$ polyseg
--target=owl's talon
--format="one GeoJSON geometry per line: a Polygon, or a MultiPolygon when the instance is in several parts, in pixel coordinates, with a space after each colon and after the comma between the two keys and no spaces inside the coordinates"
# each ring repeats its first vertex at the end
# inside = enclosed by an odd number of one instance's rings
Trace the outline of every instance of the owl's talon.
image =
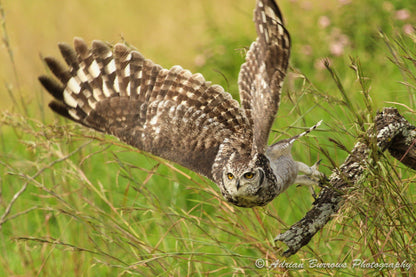
{"type": "Polygon", "coordinates": [[[317,161],[314,165],[310,167],[311,172],[311,176],[313,177],[317,177],[318,181],[319,180],[325,176],[323,173],[318,170],[320,164],[322,160],[323,159],[321,159],[317,161]]]}
{"type": "Polygon", "coordinates": [[[314,200],[315,202],[317,200],[317,196],[315,191],[312,186],[309,186],[309,189],[314,200]]]}
{"type": "Polygon", "coordinates": [[[327,178],[326,177],[323,173],[318,170],[321,160],[318,160],[314,165],[310,167],[305,164],[301,162],[297,162],[298,170],[300,172],[305,174],[303,175],[298,175],[296,178],[295,183],[299,184],[300,185],[306,185],[308,186],[312,196],[316,202],[317,196],[313,188],[313,186],[317,186],[322,187],[323,183],[323,179],[327,178]]]}
{"type": "Polygon", "coordinates": [[[314,165],[310,167],[307,165],[301,162],[297,162],[298,170],[299,171],[303,173],[312,179],[316,180],[317,182],[326,175],[323,174],[323,173],[318,170],[321,160],[318,160],[314,165]]]}

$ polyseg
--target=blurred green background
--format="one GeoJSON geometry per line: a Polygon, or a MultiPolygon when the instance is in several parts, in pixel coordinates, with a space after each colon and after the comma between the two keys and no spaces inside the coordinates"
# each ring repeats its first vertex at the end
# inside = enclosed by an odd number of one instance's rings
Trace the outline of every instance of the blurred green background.
{"type": "MultiPolygon", "coordinates": [[[[414,173],[387,155],[368,170],[364,180],[351,190],[340,213],[297,254],[287,260],[279,256],[285,245],[273,242],[273,238],[304,216],[314,202],[307,188],[293,186],[264,208],[245,209],[233,207],[223,201],[215,184],[185,169],[125,146],[113,138],[87,130],[52,114],[46,105],[52,99],[40,86],[37,77],[48,72],[40,57],[59,56],[57,42],[71,42],[75,35],[90,41],[97,39],[113,43],[124,41],[155,62],[167,68],[177,64],[194,72],[201,72],[207,80],[220,84],[238,99],[237,76],[247,48],[256,37],[252,16],[255,0],[155,0],[151,1],[65,0],[0,0],[2,12],[0,60],[0,186],[0,276],[121,276],[128,275],[151,276],[243,276],[283,274],[287,276],[378,276],[379,270],[348,267],[344,269],[306,268],[302,270],[269,267],[275,260],[303,263],[316,258],[319,262],[352,264],[354,259],[383,263],[415,262],[414,173]],[[267,261],[266,268],[257,269],[254,263],[259,257],[267,261]]],[[[356,140],[364,134],[360,127],[370,128],[376,111],[385,106],[395,106],[413,123],[414,119],[416,16],[416,2],[412,0],[331,0],[280,0],[279,5],[292,39],[291,67],[285,82],[280,110],[271,135],[270,143],[296,134],[323,118],[325,124],[310,136],[296,143],[293,152],[295,159],[311,164],[322,158],[321,170],[327,174],[342,163],[356,140]],[[323,64],[325,59],[341,81],[335,82],[323,64]],[[346,94],[339,92],[341,84],[346,94]]],[[[387,276],[415,274],[412,268],[381,271],[387,276]]]]}

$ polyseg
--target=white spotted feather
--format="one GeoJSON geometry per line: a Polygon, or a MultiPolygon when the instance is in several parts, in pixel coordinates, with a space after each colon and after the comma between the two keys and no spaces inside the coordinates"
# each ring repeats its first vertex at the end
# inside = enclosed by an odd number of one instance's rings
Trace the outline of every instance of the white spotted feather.
{"type": "Polygon", "coordinates": [[[110,45],[100,41],[93,41],[90,48],[81,38],[74,38],[74,48],[66,44],[58,44],[67,67],[63,66],[54,58],[44,58],[47,64],[59,81],[43,75],[39,80],[55,99],[49,106],[56,112],[87,127],[113,135],[132,146],[177,163],[209,178],[217,184],[226,200],[240,207],[262,206],[268,203],[295,181],[299,170],[307,170],[317,176],[313,170],[291,158],[290,149],[294,141],[316,128],[319,124],[298,136],[267,146],[268,136],[279,106],[281,89],[288,65],[290,50],[290,36],[284,25],[280,11],[274,0],[259,0],[253,15],[258,37],[251,45],[238,77],[241,104],[220,86],[207,81],[200,73],[194,74],[178,65],[166,70],[123,44],[110,45]]]}

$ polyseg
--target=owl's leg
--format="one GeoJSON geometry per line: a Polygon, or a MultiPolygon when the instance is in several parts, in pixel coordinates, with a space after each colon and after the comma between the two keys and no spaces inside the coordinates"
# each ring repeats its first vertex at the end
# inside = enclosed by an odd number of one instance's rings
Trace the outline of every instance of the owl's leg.
{"type": "Polygon", "coordinates": [[[298,171],[305,174],[306,175],[298,175],[295,180],[295,183],[300,185],[304,185],[308,186],[314,199],[316,199],[316,195],[314,190],[313,187],[315,185],[319,185],[320,183],[320,179],[324,177],[324,174],[317,170],[320,163],[320,161],[319,161],[310,167],[307,165],[301,162],[295,162],[297,163],[298,171]]]}
{"type": "Polygon", "coordinates": [[[317,162],[312,166],[311,167],[301,162],[295,162],[297,163],[298,171],[303,173],[307,176],[317,180],[317,181],[325,175],[319,171],[318,168],[321,160],[320,160],[317,162]]]}
{"type": "Polygon", "coordinates": [[[299,185],[304,185],[308,187],[311,194],[315,201],[317,198],[317,196],[314,189],[314,185],[319,185],[319,181],[317,181],[306,175],[298,175],[295,180],[295,183],[299,185]]]}

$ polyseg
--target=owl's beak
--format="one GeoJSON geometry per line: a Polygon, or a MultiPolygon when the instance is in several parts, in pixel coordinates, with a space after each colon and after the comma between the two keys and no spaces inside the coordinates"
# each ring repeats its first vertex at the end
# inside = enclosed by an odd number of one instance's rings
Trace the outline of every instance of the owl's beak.
{"type": "Polygon", "coordinates": [[[238,191],[240,187],[240,180],[237,180],[236,186],[237,190],[238,191]]]}

